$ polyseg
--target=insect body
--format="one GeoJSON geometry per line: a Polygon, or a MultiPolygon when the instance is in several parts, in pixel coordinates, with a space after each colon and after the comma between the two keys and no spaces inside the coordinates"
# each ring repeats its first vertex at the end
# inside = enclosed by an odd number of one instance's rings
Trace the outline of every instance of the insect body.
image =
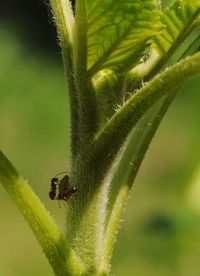
{"type": "Polygon", "coordinates": [[[49,193],[49,197],[52,201],[53,200],[56,198],[57,187],[59,184],[59,179],[55,177],[51,179],[51,189],[49,193]]]}
{"type": "Polygon", "coordinates": [[[71,186],[70,184],[68,175],[64,176],[60,181],[58,191],[58,200],[62,200],[66,201],[71,197],[73,193],[77,192],[77,187],[71,186]]]}
{"type": "Polygon", "coordinates": [[[71,186],[71,185],[69,181],[69,176],[67,175],[65,175],[60,181],[56,176],[51,179],[51,189],[49,193],[49,198],[52,200],[62,200],[66,201],[70,198],[71,198],[73,194],[77,192],[77,187],[71,186]]]}

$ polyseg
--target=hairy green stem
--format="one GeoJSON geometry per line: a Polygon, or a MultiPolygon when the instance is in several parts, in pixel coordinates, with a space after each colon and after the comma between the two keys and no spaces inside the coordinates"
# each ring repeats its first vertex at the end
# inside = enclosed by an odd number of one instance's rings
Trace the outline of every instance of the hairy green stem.
{"type": "Polygon", "coordinates": [[[133,94],[104,127],[97,135],[94,140],[93,146],[94,156],[91,161],[94,166],[99,168],[99,171],[107,171],[116,154],[132,129],[151,106],[164,96],[167,96],[174,92],[174,90],[182,85],[182,84],[193,76],[200,73],[200,52],[183,60],[161,73],[137,92],[133,94]]]}
{"type": "Polygon", "coordinates": [[[75,156],[78,150],[78,141],[80,134],[80,116],[79,105],[77,97],[77,94],[74,77],[73,60],[73,47],[74,41],[73,34],[73,30],[75,22],[72,9],[71,4],[69,0],[50,0],[58,35],[60,44],[62,51],[63,62],[66,76],[68,81],[68,86],[69,90],[71,115],[70,117],[71,121],[71,141],[72,157],[75,156]]]}
{"type": "Polygon", "coordinates": [[[56,275],[62,276],[67,275],[81,275],[82,268],[82,264],[81,262],[72,250],[67,244],[64,238],[59,229],[39,199],[27,183],[27,181],[22,178],[10,162],[4,155],[1,151],[0,154],[0,181],[22,214],[32,230],[38,241],[42,249],[50,263],[56,275]]]}
{"type": "Polygon", "coordinates": [[[108,264],[112,254],[113,247],[120,222],[123,210],[125,205],[136,176],[152,139],[155,134],[158,127],[161,121],[169,107],[176,94],[180,90],[178,88],[170,95],[164,99],[154,107],[146,114],[144,120],[143,118],[137,127],[136,125],[136,130],[133,130],[131,136],[129,137],[127,146],[116,172],[113,178],[111,185],[110,193],[109,202],[107,209],[107,216],[108,218],[105,236],[104,245],[105,250],[104,255],[108,264]]]}
{"type": "Polygon", "coordinates": [[[74,34],[74,66],[75,80],[78,96],[80,109],[81,121],[81,135],[80,144],[84,144],[86,140],[90,140],[91,136],[94,132],[96,128],[96,104],[95,95],[92,90],[87,73],[87,23],[85,1],[83,0],[76,0],[76,18],[74,34]]]}
{"type": "Polygon", "coordinates": [[[71,4],[69,0],[50,0],[51,5],[54,17],[55,22],[57,27],[57,29],[60,39],[66,43],[68,45],[73,45],[73,32],[74,18],[72,9],[71,4]]]}
{"type": "MultiPolygon", "coordinates": [[[[105,222],[105,214],[104,210],[106,207],[108,190],[103,190],[103,186],[104,179],[118,151],[124,142],[127,136],[131,130],[151,107],[162,98],[174,97],[177,91],[184,82],[192,76],[200,72],[200,53],[194,56],[186,59],[167,70],[162,73],[131,97],[111,119],[102,131],[98,135],[94,141],[93,148],[88,147],[88,149],[79,161],[79,163],[74,172],[74,178],[79,190],[79,195],[77,195],[77,199],[70,201],[68,221],[72,227],[68,231],[67,236],[73,247],[82,260],[83,258],[91,272],[96,274],[95,267],[102,267],[105,269],[109,269],[108,261],[111,249],[106,248],[107,252],[104,251],[106,258],[101,260],[103,246],[102,241],[102,232],[105,222]]],[[[119,192],[119,197],[113,205],[120,207],[115,209],[115,212],[108,228],[115,229],[130,187],[124,187],[119,192]]],[[[151,139],[151,131],[155,131],[154,127],[144,140],[141,148],[137,152],[142,151],[138,154],[137,169],[132,173],[136,174],[145,151],[145,145],[149,143],[151,139]]],[[[113,237],[112,230],[105,240],[105,244],[108,244],[107,240],[111,241],[113,237]]]]}
{"type": "MultiPolygon", "coordinates": [[[[186,37],[199,25],[198,18],[200,9],[198,3],[194,4],[194,13],[189,14],[185,26],[180,14],[182,28],[171,37],[175,37],[163,53],[152,51],[151,56],[147,62],[136,67],[127,75],[128,70],[139,63],[139,58],[149,49],[145,41],[153,36],[154,26],[156,31],[157,27],[149,22],[153,13],[154,1],[137,1],[129,21],[124,20],[122,7],[127,13],[126,3],[121,6],[117,1],[111,1],[106,10],[106,1],[96,1],[88,16],[91,17],[98,8],[97,17],[89,18],[86,13],[86,5],[93,1],[77,0],[75,6],[76,18],[74,18],[70,0],[50,0],[51,5],[62,51],[63,61],[69,88],[71,115],[71,131],[72,165],[70,181],[77,188],[77,192],[68,202],[67,229],[66,240],[38,198],[27,183],[18,173],[6,157],[0,151],[0,181],[26,219],[48,259],[56,275],[108,275],[110,268],[110,260],[122,212],[131,188],[149,145],[164,115],[179,89],[185,81],[195,75],[200,73],[200,52],[181,61],[155,77],[169,62],[173,63],[181,58],[191,44],[193,52],[197,47],[198,29],[178,58],[174,53],[186,37]],[[111,32],[106,39],[106,45],[102,40],[102,47],[95,47],[97,36],[104,34],[107,26],[111,32]],[[142,32],[144,38],[140,41],[136,34],[143,30],[142,22],[150,30],[149,36],[142,32]],[[89,70],[91,46],[94,55],[95,62],[89,70]],[[147,9],[143,19],[137,18],[143,9],[147,9]],[[114,10],[120,14],[111,14],[109,9],[118,7],[114,10]],[[117,74],[108,69],[111,64],[116,70],[117,74]],[[96,24],[99,13],[103,21],[96,24]],[[103,64],[108,68],[99,72],[103,64]],[[150,81],[144,85],[142,78],[150,81]],[[94,27],[90,33],[89,25],[94,27]],[[118,106],[117,110],[113,109],[113,105],[118,106]],[[134,44],[129,48],[130,40],[134,44]],[[133,131],[139,126],[139,132],[133,131]],[[135,87],[141,87],[136,92],[135,87]],[[126,144],[126,149],[122,148],[126,144]],[[91,36],[95,38],[90,40],[91,36]]],[[[152,47],[157,45],[162,50],[158,35],[152,43],[152,47]]],[[[174,30],[173,22],[168,17],[167,25],[174,30]]],[[[60,181],[58,191],[63,190],[60,181]]]]}

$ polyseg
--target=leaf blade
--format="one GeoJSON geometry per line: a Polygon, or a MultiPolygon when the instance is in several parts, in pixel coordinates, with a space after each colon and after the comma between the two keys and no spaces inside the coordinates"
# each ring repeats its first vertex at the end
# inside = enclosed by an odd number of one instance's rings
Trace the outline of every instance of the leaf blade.
{"type": "Polygon", "coordinates": [[[154,35],[158,30],[156,19],[158,14],[157,6],[153,0],[146,0],[142,1],[138,0],[134,1],[127,0],[123,1],[117,1],[111,0],[104,3],[97,11],[88,17],[88,69],[91,75],[93,75],[100,70],[105,68],[109,68],[115,71],[121,72],[122,70],[126,70],[139,60],[148,46],[148,39],[154,35]]]}
{"type": "Polygon", "coordinates": [[[155,36],[152,44],[155,49],[162,54],[168,52],[169,50],[176,41],[181,38],[180,37],[180,36],[185,37],[190,30],[193,29],[196,24],[198,24],[198,16],[200,13],[200,2],[198,1],[187,1],[183,0],[181,1],[176,1],[170,8],[166,9],[166,10],[161,18],[162,23],[165,24],[166,28],[165,29],[162,33],[155,36]]]}
{"type": "Polygon", "coordinates": [[[161,23],[165,25],[165,29],[160,33],[153,37],[151,44],[151,49],[149,58],[143,63],[137,66],[132,70],[130,71],[129,76],[132,81],[132,83],[128,85],[133,89],[139,85],[143,81],[148,81],[167,66],[174,64],[182,58],[188,53],[193,54],[198,51],[198,45],[194,46],[193,51],[187,51],[196,39],[196,45],[198,42],[198,29],[200,26],[200,0],[185,1],[187,0],[179,0],[168,6],[163,11],[160,19],[161,23]]]}

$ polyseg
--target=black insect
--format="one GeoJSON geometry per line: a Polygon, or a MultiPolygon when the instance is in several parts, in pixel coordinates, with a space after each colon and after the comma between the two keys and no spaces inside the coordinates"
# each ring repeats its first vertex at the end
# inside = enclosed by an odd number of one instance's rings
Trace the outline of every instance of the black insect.
{"type": "MultiPolygon", "coordinates": [[[[66,175],[60,180],[56,177],[60,174],[57,175],[51,179],[51,189],[49,193],[49,198],[52,200],[61,200],[66,201],[70,198],[71,198],[73,194],[77,192],[77,187],[71,185],[69,181],[69,177],[70,176],[66,175]]],[[[64,173],[59,173],[62,174],[64,173]]]]}
{"type": "Polygon", "coordinates": [[[56,199],[57,188],[59,184],[59,179],[55,177],[51,179],[51,189],[49,193],[49,198],[52,200],[56,199]]]}

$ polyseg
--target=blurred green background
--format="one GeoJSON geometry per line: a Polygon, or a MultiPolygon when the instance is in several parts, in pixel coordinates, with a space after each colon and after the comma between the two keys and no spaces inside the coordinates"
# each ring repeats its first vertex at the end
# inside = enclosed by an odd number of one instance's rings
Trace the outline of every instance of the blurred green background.
{"type": "MultiPolygon", "coordinates": [[[[186,84],[174,102],[161,125],[146,156],[128,203],[113,258],[113,275],[120,276],[124,275],[157,276],[200,276],[200,138],[200,78],[195,78],[186,84]]],[[[67,90],[61,60],[60,50],[57,46],[55,30],[51,21],[47,7],[42,1],[5,1],[0,2],[0,147],[30,184],[63,230],[65,226],[64,208],[59,208],[57,202],[51,202],[48,197],[50,179],[57,173],[69,169],[70,154],[69,147],[69,139],[70,135],[67,90]]],[[[0,275],[4,276],[41,275],[53,275],[46,259],[25,221],[0,185],[0,275]]]]}

